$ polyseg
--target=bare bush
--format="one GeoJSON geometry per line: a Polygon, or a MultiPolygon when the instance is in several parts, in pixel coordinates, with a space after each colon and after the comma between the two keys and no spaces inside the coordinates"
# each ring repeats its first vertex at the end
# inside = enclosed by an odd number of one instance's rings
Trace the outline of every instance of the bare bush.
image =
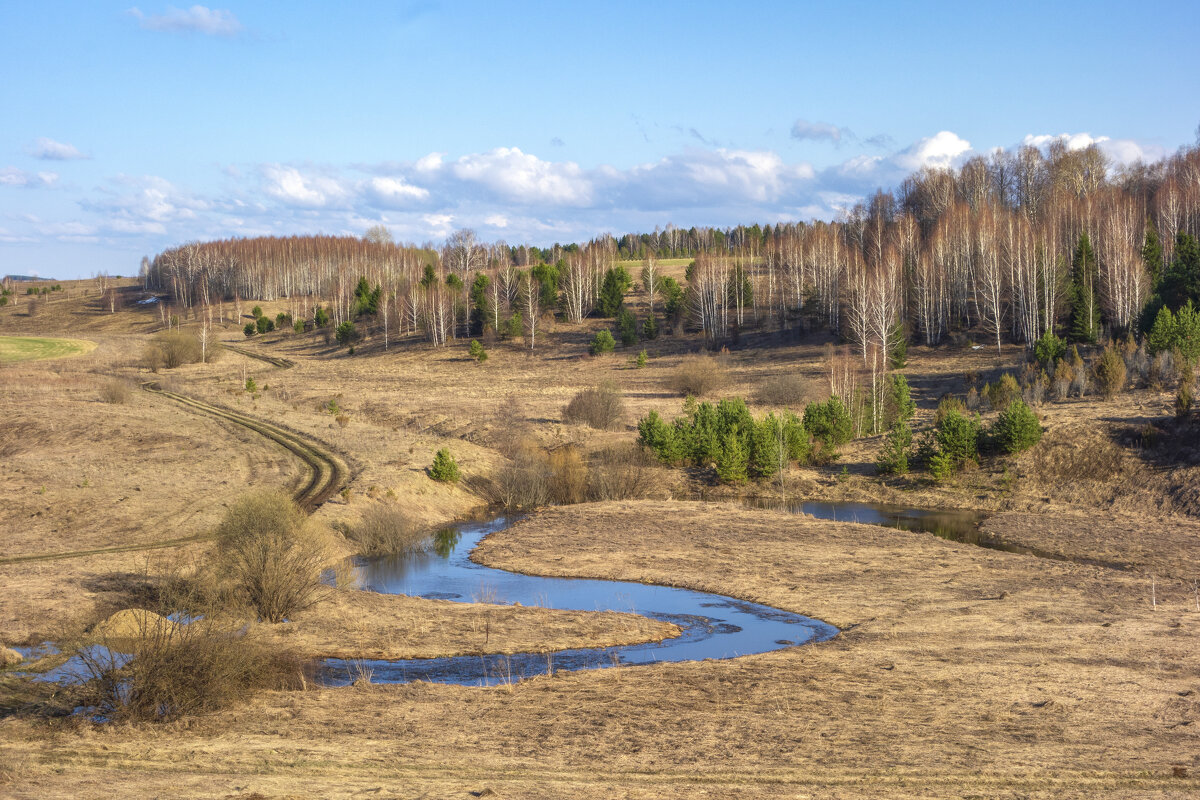
{"type": "Polygon", "coordinates": [[[619,387],[611,380],[599,385],[581,390],[573,397],[564,410],[564,421],[576,424],[585,424],[598,430],[612,430],[620,428],[625,414],[625,403],[619,387]]]}
{"type": "Polygon", "coordinates": [[[131,393],[131,387],[129,382],[123,378],[115,377],[110,377],[103,382],[100,389],[100,397],[103,402],[113,404],[124,404],[130,399],[131,393]]]}
{"type": "Polygon", "coordinates": [[[1149,377],[1150,386],[1158,390],[1163,390],[1174,385],[1178,379],[1178,372],[1173,351],[1163,350],[1154,357],[1151,363],[1149,377]]]}
{"type": "Polygon", "coordinates": [[[702,396],[714,393],[727,385],[729,381],[728,371],[718,359],[706,354],[684,356],[679,366],[669,376],[669,388],[682,396],[702,396]]]}
{"type": "Polygon", "coordinates": [[[297,612],[312,606],[323,596],[325,588],[320,577],[329,555],[329,542],[287,495],[273,490],[247,495],[230,507],[217,529],[217,567],[235,597],[243,601],[267,622],[276,623],[297,612]]]}
{"type": "Polygon", "coordinates": [[[588,498],[593,501],[643,499],[655,494],[659,477],[663,471],[650,453],[635,445],[626,445],[602,450],[593,454],[589,463],[588,486],[588,498]]]}
{"type": "Polygon", "coordinates": [[[303,684],[301,662],[292,654],[270,647],[214,615],[197,616],[186,624],[171,621],[158,614],[140,610],[120,612],[136,620],[131,628],[128,623],[100,634],[98,641],[76,651],[85,679],[83,702],[110,719],[152,721],[168,720],[191,714],[211,712],[245,700],[258,690],[296,688],[303,684]]]}
{"type": "Polygon", "coordinates": [[[551,497],[551,477],[549,465],[545,453],[532,443],[526,442],[517,446],[510,456],[512,464],[503,468],[495,478],[496,498],[508,508],[534,508],[549,504],[551,497]]]}
{"type": "Polygon", "coordinates": [[[173,369],[184,364],[200,362],[203,354],[202,342],[195,334],[177,330],[157,334],[146,348],[143,358],[145,365],[156,372],[158,367],[173,369]]]}
{"type": "Polygon", "coordinates": [[[356,544],[360,554],[368,556],[390,555],[412,551],[421,547],[426,537],[421,530],[395,505],[388,503],[380,503],[369,506],[364,513],[359,524],[346,529],[347,537],[356,544]]]}
{"type": "Polygon", "coordinates": [[[759,388],[755,395],[755,399],[759,404],[780,407],[803,407],[811,400],[816,399],[816,395],[812,390],[809,381],[797,374],[790,373],[769,377],[759,388]]]}

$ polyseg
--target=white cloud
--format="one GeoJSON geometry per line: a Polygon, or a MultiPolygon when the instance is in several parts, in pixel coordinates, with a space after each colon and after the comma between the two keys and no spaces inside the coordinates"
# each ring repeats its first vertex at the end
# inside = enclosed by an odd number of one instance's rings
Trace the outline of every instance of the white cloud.
{"type": "Polygon", "coordinates": [[[30,152],[33,157],[44,160],[67,160],[86,159],[91,157],[79,151],[74,145],[43,137],[37,139],[30,152]]]}
{"type": "Polygon", "coordinates": [[[309,208],[321,208],[344,204],[351,193],[335,178],[323,175],[305,175],[295,167],[272,164],[261,166],[261,175],[264,180],[263,189],[267,194],[289,206],[309,208]]]}
{"type": "Polygon", "coordinates": [[[445,237],[453,230],[455,217],[450,214],[425,214],[420,218],[425,224],[430,235],[440,237],[445,237]]]}
{"type": "Polygon", "coordinates": [[[462,182],[483,187],[498,196],[517,203],[547,203],[558,205],[586,206],[591,202],[593,194],[592,183],[581,168],[573,162],[549,162],[515,148],[500,147],[488,152],[462,156],[451,165],[451,172],[462,182]]]}
{"type": "Polygon", "coordinates": [[[1105,136],[1094,137],[1085,133],[1064,133],[1056,135],[1042,134],[1037,135],[1031,134],[1024,137],[1021,144],[1034,146],[1044,151],[1054,142],[1063,142],[1070,151],[1086,148],[1094,144],[1117,165],[1127,165],[1140,161],[1149,163],[1160,159],[1166,154],[1162,146],[1144,145],[1132,139],[1115,139],[1105,136]]]}
{"type": "Polygon", "coordinates": [[[210,9],[201,5],[194,5],[187,9],[169,7],[164,13],[146,15],[136,7],[130,9],[128,13],[138,19],[142,28],[155,31],[168,32],[198,33],[217,36],[232,37],[242,32],[243,27],[230,10],[210,9]]]}
{"type": "Polygon", "coordinates": [[[954,166],[966,155],[971,152],[971,144],[950,131],[941,131],[933,136],[921,139],[893,156],[894,163],[907,171],[915,171],[924,167],[947,168],[954,166]]]}
{"type": "Polygon", "coordinates": [[[484,224],[492,227],[501,228],[507,228],[509,224],[507,217],[502,214],[493,214],[488,216],[484,220],[484,224]]]}
{"type": "Polygon", "coordinates": [[[411,205],[416,201],[423,201],[429,197],[429,190],[405,182],[402,178],[388,177],[374,177],[365,182],[364,190],[369,199],[377,206],[388,207],[402,207],[411,205]]]}
{"type": "Polygon", "coordinates": [[[443,159],[446,154],[438,152],[432,152],[421,158],[416,161],[414,167],[419,172],[435,172],[441,168],[443,163],[443,159]]]}
{"type": "Polygon", "coordinates": [[[57,173],[41,171],[34,173],[27,172],[16,167],[8,166],[0,169],[0,186],[6,186],[28,188],[42,188],[52,186],[57,182],[59,177],[57,173]]]}
{"type": "Polygon", "coordinates": [[[802,119],[797,119],[791,128],[791,137],[798,140],[811,140],[816,141],[827,140],[836,144],[840,144],[843,138],[853,138],[853,133],[847,129],[829,123],[809,121],[802,119]]]}

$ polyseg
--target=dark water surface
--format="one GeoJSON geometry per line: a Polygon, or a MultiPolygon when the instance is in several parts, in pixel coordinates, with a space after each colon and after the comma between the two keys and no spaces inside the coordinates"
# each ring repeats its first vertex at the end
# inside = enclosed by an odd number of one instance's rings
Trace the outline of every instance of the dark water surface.
{"type": "Polygon", "coordinates": [[[1034,547],[1015,544],[981,530],[981,525],[987,514],[964,510],[939,510],[907,508],[902,506],[844,501],[783,501],[767,498],[753,498],[746,502],[752,507],[802,513],[819,518],[845,522],[857,522],[914,531],[927,532],[944,539],[1000,551],[1032,556],[1040,558],[1119,570],[1129,570],[1127,564],[1074,555],[1070,556],[1034,547]]]}
{"type": "Polygon", "coordinates": [[[469,553],[483,537],[510,524],[504,517],[485,523],[467,523],[437,534],[426,551],[404,556],[354,560],[357,585],[365,590],[465,602],[481,601],[574,610],[631,612],[680,625],[682,635],[662,642],[604,648],[580,648],[544,654],[487,655],[392,661],[330,659],[323,662],[323,680],[330,685],[345,685],[368,671],[374,683],[400,683],[420,680],[471,685],[495,685],[553,671],[600,668],[617,665],[732,658],[830,638],[838,632],[832,625],[797,614],[714,594],[663,586],[617,581],[529,576],[483,566],[470,560],[469,553]]]}

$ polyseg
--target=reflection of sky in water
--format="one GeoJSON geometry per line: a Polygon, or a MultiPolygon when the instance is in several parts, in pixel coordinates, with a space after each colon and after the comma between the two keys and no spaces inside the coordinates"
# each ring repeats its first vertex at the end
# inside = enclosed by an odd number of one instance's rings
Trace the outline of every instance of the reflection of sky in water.
{"type": "Polygon", "coordinates": [[[356,662],[332,659],[326,662],[325,680],[336,685],[352,681],[359,669],[369,669],[375,682],[403,682],[418,680],[471,684],[503,682],[553,670],[594,668],[614,665],[724,658],[759,653],[836,635],[836,628],[797,614],[702,592],[630,582],[528,576],[485,567],[469,560],[469,553],[484,536],[507,525],[505,518],[490,523],[459,526],[456,536],[440,531],[429,547],[405,556],[354,560],[354,577],[359,587],[380,592],[468,602],[475,600],[504,604],[520,603],[558,609],[632,612],[675,623],[684,630],[681,636],[661,642],[600,649],[579,649],[543,654],[356,662]]]}

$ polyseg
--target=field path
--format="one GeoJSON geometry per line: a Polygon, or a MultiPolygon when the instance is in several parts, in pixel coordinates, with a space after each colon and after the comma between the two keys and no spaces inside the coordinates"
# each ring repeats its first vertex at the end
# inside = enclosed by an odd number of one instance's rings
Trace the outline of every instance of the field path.
{"type": "Polygon", "coordinates": [[[288,369],[295,366],[295,362],[285,358],[270,356],[242,347],[231,345],[225,345],[225,349],[248,357],[262,361],[282,369],[288,369]]]}
{"type": "MultiPolygon", "coordinates": [[[[247,428],[273,441],[303,461],[310,470],[310,480],[294,493],[295,502],[307,513],[311,513],[341,489],[348,475],[348,470],[344,462],[328,449],[312,440],[278,426],[179,394],[161,389],[155,382],[143,384],[145,391],[167,398],[196,412],[209,415],[247,428]]],[[[203,533],[155,542],[114,546],[83,550],[0,558],[0,564],[56,560],[104,554],[167,548],[209,539],[211,534],[203,533]]]]}

